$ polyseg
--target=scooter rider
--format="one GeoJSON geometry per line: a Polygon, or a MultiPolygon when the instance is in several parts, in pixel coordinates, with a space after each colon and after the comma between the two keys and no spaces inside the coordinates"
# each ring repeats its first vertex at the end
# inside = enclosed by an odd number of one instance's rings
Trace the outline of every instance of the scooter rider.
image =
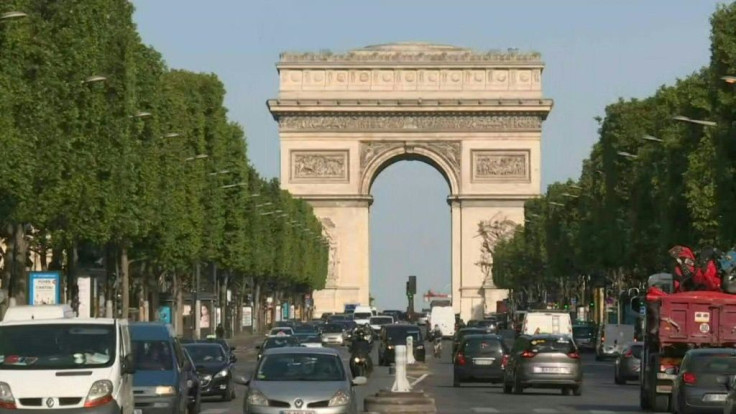
{"type": "Polygon", "coordinates": [[[367,340],[364,334],[361,330],[358,330],[350,346],[350,367],[353,377],[364,375],[367,376],[372,372],[372,360],[370,354],[373,346],[367,340]],[[360,372],[363,367],[362,372],[360,372]]]}

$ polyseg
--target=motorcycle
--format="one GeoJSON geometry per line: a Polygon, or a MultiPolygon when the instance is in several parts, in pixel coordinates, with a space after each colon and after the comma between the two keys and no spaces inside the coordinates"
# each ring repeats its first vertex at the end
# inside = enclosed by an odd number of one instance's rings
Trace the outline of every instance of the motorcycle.
{"type": "Polygon", "coordinates": [[[439,338],[434,339],[433,350],[433,354],[436,359],[440,359],[442,354],[442,341],[441,337],[439,338]]]}
{"type": "Polygon", "coordinates": [[[371,359],[369,355],[351,355],[350,363],[350,367],[351,371],[353,377],[369,377],[372,372],[372,363],[371,359]]]}

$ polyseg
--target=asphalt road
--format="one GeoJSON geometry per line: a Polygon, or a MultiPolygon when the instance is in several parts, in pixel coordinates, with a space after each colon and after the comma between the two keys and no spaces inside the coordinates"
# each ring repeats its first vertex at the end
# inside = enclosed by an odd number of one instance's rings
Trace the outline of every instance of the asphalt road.
{"type": "MultiPolygon", "coordinates": [[[[440,361],[427,356],[432,375],[416,386],[436,398],[438,413],[447,414],[498,413],[517,414],[561,414],[568,413],[609,414],[640,413],[638,405],[638,383],[632,383],[622,386],[613,384],[613,361],[596,362],[592,354],[584,354],[584,387],[582,396],[563,396],[558,390],[540,390],[526,389],[522,395],[504,394],[500,385],[480,384],[464,384],[459,388],[452,387],[452,365],[450,361],[450,342],[445,340],[443,357],[440,361]]],[[[388,374],[388,368],[376,366],[368,384],[355,389],[361,409],[363,405],[362,401],[365,396],[375,394],[378,390],[390,388],[394,378],[388,374]]],[[[204,400],[202,407],[202,414],[242,414],[243,397],[247,388],[238,385],[236,400],[227,403],[214,400],[204,400]]],[[[252,375],[255,363],[255,354],[253,349],[238,349],[239,359],[236,370],[240,375],[252,375]]],[[[343,347],[344,358],[349,357],[343,347]]]]}

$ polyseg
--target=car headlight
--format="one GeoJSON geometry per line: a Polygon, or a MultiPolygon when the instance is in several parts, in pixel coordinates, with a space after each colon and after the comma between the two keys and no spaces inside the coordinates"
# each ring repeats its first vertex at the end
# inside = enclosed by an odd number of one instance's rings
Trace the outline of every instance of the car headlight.
{"type": "Polygon", "coordinates": [[[0,408],[7,409],[16,409],[16,405],[15,400],[10,387],[6,382],[0,382],[0,408]]]}
{"type": "Polygon", "coordinates": [[[417,349],[424,349],[424,345],[419,345],[418,344],[417,349]]]}
{"type": "Polygon", "coordinates": [[[155,394],[157,395],[164,396],[175,395],[176,391],[173,386],[159,386],[155,388],[155,394]]]}
{"type": "Polygon", "coordinates": [[[361,360],[361,358],[357,357],[355,357],[354,360],[355,363],[359,363],[361,360]]]}
{"type": "Polygon", "coordinates": [[[337,406],[341,406],[348,405],[350,402],[350,396],[345,392],[341,390],[339,390],[329,401],[328,406],[332,407],[337,406]]]}
{"type": "Polygon", "coordinates": [[[388,345],[387,349],[392,350],[393,349],[393,345],[388,345]]]}
{"type": "Polygon", "coordinates": [[[216,374],[215,374],[214,378],[221,378],[226,377],[229,375],[229,371],[226,369],[224,369],[222,370],[216,374]]]}
{"type": "Polygon", "coordinates": [[[268,406],[268,400],[265,395],[261,392],[252,388],[247,395],[247,404],[255,406],[268,406]]]}

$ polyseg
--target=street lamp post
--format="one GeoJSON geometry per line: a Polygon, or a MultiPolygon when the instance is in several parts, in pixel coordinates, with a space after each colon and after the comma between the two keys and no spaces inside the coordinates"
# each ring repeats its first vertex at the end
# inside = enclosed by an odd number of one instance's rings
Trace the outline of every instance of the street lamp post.
{"type": "Polygon", "coordinates": [[[736,84],[736,76],[728,75],[724,76],[720,78],[727,83],[732,84],[736,84]]]}
{"type": "Polygon", "coordinates": [[[9,11],[11,12],[7,12],[0,15],[0,22],[3,21],[7,21],[19,19],[28,17],[27,16],[27,14],[23,12],[17,11],[9,11]]]}
{"type": "Polygon", "coordinates": [[[701,120],[693,119],[685,116],[679,115],[677,115],[672,117],[673,120],[681,122],[685,122],[695,124],[712,127],[717,126],[717,123],[713,121],[701,120]]]}

